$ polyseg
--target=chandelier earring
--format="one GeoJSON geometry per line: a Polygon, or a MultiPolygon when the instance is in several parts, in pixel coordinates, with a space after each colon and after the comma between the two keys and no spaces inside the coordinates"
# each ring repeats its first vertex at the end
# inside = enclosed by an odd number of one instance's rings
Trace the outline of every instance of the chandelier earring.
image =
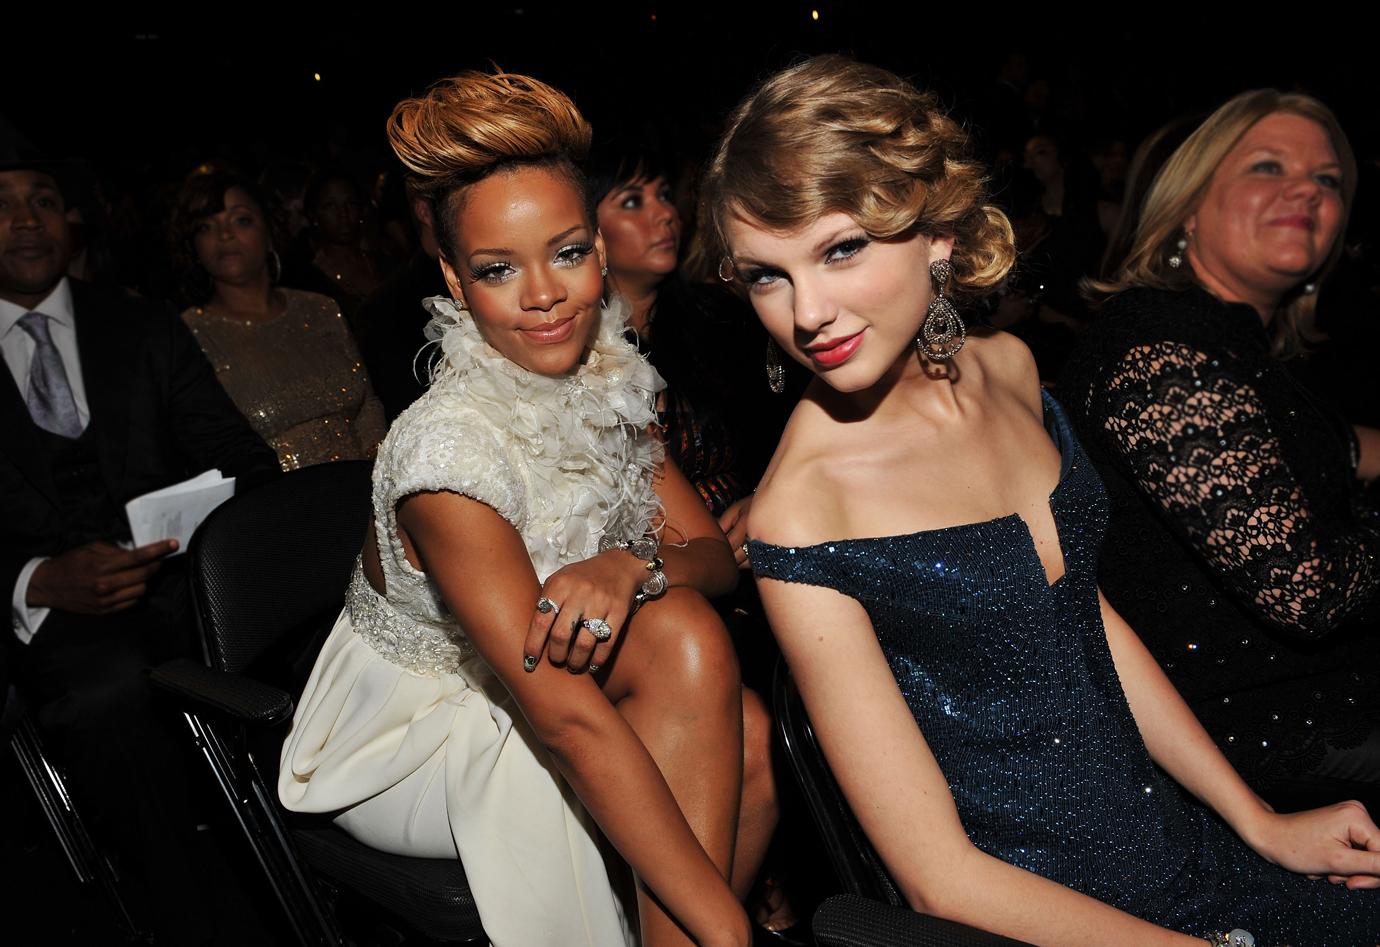
{"type": "Polygon", "coordinates": [[[929,273],[935,288],[935,292],[928,306],[919,337],[915,341],[916,347],[925,358],[934,361],[948,361],[961,351],[966,341],[966,327],[950,297],[946,295],[945,290],[952,275],[952,265],[946,258],[930,262],[929,273]]]}
{"type": "Polygon", "coordinates": [[[1183,265],[1184,259],[1184,255],[1187,249],[1189,241],[1189,232],[1185,229],[1181,234],[1175,245],[1175,251],[1168,257],[1167,262],[1171,269],[1178,269],[1183,265]]]}
{"type": "Polygon", "coordinates": [[[782,354],[774,339],[768,337],[765,359],[765,365],[769,388],[772,393],[778,395],[784,392],[785,385],[784,368],[782,362],[782,354]]]}

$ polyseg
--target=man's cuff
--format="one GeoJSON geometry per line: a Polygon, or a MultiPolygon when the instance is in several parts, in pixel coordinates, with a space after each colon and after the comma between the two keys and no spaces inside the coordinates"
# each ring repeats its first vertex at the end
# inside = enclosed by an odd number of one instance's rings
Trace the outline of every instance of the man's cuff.
{"type": "Polygon", "coordinates": [[[32,575],[39,565],[45,561],[45,557],[36,557],[29,560],[19,572],[12,595],[12,621],[14,634],[21,643],[28,645],[51,610],[47,607],[32,607],[27,604],[27,591],[32,575]]]}

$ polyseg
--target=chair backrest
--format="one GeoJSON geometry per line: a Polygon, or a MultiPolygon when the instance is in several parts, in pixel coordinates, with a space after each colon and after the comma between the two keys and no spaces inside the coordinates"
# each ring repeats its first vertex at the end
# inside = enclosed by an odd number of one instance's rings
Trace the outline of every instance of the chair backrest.
{"type": "Polygon", "coordinates": [[[281,641],[309,638],[338,615],[353,566],[361,549],[371,514],[371,462],[350,460],[296,470],[223,504],[205,520],[192,539],[188,552],[195,611],[208,665],[239,674],[281,641]]]}
{"type": "Polygon", "coordinates": [[[818,745],[805,709],[785,661],[781,659],[777,664],[773,686],[773,701],[778,731],[784,749],[839,879],[849,893],[899,907],[907,906],[895,883],[851,811],[818,745]]]}

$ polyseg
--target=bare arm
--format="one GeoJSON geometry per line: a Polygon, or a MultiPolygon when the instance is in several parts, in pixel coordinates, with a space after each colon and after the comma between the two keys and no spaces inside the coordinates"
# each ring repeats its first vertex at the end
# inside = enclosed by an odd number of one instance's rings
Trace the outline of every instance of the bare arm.
{"type": "Polygon", "coordinates": [[[668,909],[702,943],[735,943],[731,933],[746,931],[741,907],[694,836],[657,767],[633,731],[589,675],[573,675],[542,661],[530,674],[522,671],[523,642],[532,608],[540,589],[524,544],[512,526],[490,507],[451,492],[413,494],[399,505],[398,523],[426,572],[437,584],[448,607],[482,656],[513,695],[544,746],[615,847],[668,909]]]}
{"type": "Polygon", "coordinates": [[[665,509],[666,521],[660,552],[670,584],[690,586],[711,599],[729,593],[735,589],[739,578],[733,553],[718,523],[705,507],[698,493],[668,456],[656,483],[657,491],[665,509]],[[683,541],[685,546],[673,545],[683,541]]]}
{"type": "Polygon", "coordinates": [[[1380,887],[1380,832],[1359,803],[1349,802],[1313,811],[1282,816],[1274,813],[1239,777],[1131,628],[1099,593],[1100,607],[1113,660],[1131,710],[1152,758],[1183,786],[1220,815],[1254,849],[1270,861],[1297,872],[1349,878],[1349,887],[1380,887]]]}
{"type": "MultiPolygon", "coordinates": [[[[645,562],[624,550],[614,549],[565,567],[550,576],[537,594],[558,604],[560,611],[531,610],[523,653],[526,659],[538,660],[545,648],[551,663],[576,671],[608,663],[631,610],[635,593],[649,577],[645,562]],[[596,644],[590,634],[578,632],[572,622],[582,617],[606,619],[613,632],[607,640],[596,644]]],[[[721,530],[705,508],[697,493],[668,457],[655,484],[666,515],[659,555],[669,585],[690,587],[710,598],[732,591],[739,577],[733,557],[721,530]]]]}
{"type": "Polygon", "coordinates": [[[758,578],[760,593],[774,632],[793,673],[823,749],[851,807],[913,908],[1031,942],[1092,947],[1109,943],[1133,943],[1143,945],[1200,945],[1202,940],[1157,927],[1051,881],[987,855],[972,844],[965,833],[946,780],[895,683],[865,611],[857,602],[831,590],[758,578]]]}

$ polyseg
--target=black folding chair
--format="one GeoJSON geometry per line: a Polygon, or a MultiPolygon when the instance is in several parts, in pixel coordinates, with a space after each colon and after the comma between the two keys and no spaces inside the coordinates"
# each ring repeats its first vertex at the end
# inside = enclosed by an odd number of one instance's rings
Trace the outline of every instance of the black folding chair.
{"type": "Polygon", "coordinates": [[[812,931],[820,947],[1021,947],[1021,942],[911,910],[850,809],[818,745],[809,720],[786,663],[783,658],[778,662],[773,685],[773,704],[781,743],[845,894],[826,899],[812,919],[812,931]]]}
{"type": "Polygon", "coordinates": [[[184,701],[184,719],[301,943],[343,945],[338,909],[359,907],[361,897],[382,911],[371,911],[370,923],[383,925],[396,942],[488,943],[459,859],[416,859],[384,854],[361,844],[326,820],[296,817],[283,811],[275,795],[279,756],[296,695],[342,606],[344,593],[371,516],[370,465],[366,462],[343,462],[301,469],[224,504],[202,523],[188,549],[195,609],[206,663],[182,659],[154,670],[153,683],[184,701]]]}
{"type": "Polygon", "coordinates": [[[0,719],[0,732],[4,733],[17,766],[33,794],[79,884],[95,890],[106,905],[117,928],[133,942],[144,936],[133,920],[120,893],[117,875],[108,859],[93,840],[70,794],[62,771],[46,753],[41,738],[18,692],[9,687],[0,719]]]}

